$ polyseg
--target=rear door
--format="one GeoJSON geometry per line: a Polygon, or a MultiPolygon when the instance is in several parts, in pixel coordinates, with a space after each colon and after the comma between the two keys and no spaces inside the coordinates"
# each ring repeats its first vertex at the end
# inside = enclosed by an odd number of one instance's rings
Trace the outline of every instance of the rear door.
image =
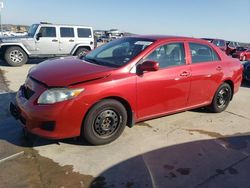
{"type": "Polygon", "coordinates": [[[54,26],[42,26],[39,31],[40,34],[41,32],[41,36],[38,40],[37,38],[35,43],[36,47],[36,54],[47,55],[51,55],[58,54],[59,52],[59,43],[58,36],[56,31],[56,27],[54,26]]]}
{"type": "Polygon", "coordinates": [[[186,64],[184,42],[173,42],[164,44],[158,47],[142,60],[142,62],[149,60],[157,61],[160,66],[160,70],[153,72],[144,72],[143,75],[137,75],[137,108],[139,119],[149,118],[154,116],[176,111],[176,110],[181,109],[186,107],[189,92],[190,82],[190,67],[186,64]]]}
{"type": "Polygon", "coordinates": [[[59,53],[62,54],[70,54],[70,53],[74,47],[76,43],[76,41],[74,29],[73,27],[63,26],[61,27],[59,27],[59,36],[60,34],[59,43],[59,53]]]}
{"type": "Polygon", "coordinates": [[[215,50],[206,44],[199,43],[193,42],[189,42],[189,49],[191,58],[191,62],[190,66],[192,75],[191,80],[190,94],[188,102],[188,106],[195,106],[210,102],[216,90],[221,82],[223,75],[223,64],[215,50]]]}

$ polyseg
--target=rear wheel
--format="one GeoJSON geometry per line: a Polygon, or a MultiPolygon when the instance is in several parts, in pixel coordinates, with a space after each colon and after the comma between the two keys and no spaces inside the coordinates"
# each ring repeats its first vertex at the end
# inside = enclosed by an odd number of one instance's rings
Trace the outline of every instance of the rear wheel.
{"type": "Polygon", "coordinates": [[[225,83],[223,83],[218,89],[215,94],[212,102],[210,106],[209,105],[209,109],[213,112],[217,113],[221,112],[225,110],[229,104],[232,96],[232,90],[229,84],[225,83]]]}
{"type": "Polygon", "coordinates": [[[115,100],[111,99],[107,99],[100,102],[93,106],[91,110],[88,113],[86,117],[83,125],[82,134],[86,140],[90,143],[94,145],[100,145],[107,144],[113,141],[119,137],[123,131],[126,125],[127,121],[127,113],[125,107],[119,102],[115,100]]]}
{"type": "Polygon", "coordinates": [[[75,54],[77,56],[80,58],[80,57],[84,57],[89,51],[89,49],[82,47],[80,48],[78,48],[75,54]]]}
{"type": "Polygon", "coordinates": [[[5,61],[11,66],[21,66],[27,62],[28,61],[28,57],[27,55],[24,51],[24,50],[17,46],[13,46],[15,47],[11,47],[7,48],[4,54],[5,61]]]}

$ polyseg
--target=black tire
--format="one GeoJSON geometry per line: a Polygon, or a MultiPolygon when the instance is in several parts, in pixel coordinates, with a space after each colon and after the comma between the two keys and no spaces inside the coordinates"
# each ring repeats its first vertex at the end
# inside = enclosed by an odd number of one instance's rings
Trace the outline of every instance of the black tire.
{"type": "Polygon", "coordinates": [[[119,102],[115,100],[111,99],[106,99],[94,105],[88,113],[85,119],[82,129],[82,135],[90,144],[95,145],[100,145],[107,144],[113,141],[119,137],[122,133],[127,123],[127,112],[124,106],[119,102]]]}
{"type": "Polygon", "coordinates": [[[79,47],[81,48],[78,48],[75,54],[77,56],[80,58],[85,56],[89,51],[89,49],[83,47],[79,47]]]}
{"type": "Polygon", "coordinates": [[[18,67],[16,66],[21,66],[26,63],[27,63],[28,59],[28,57],[26,53],[25,54],[24,50],[17,46],[12,46],[14,47],[9,47],[5,50],[4,57],[7,64],[11,66],[18,67]]]}
{"type": "Polygon", "coordinates": [[[232,89],[229,84],[225,83],[223,83],[217,90],[213,98],[213,100],[210,106],[209,107],[210,111],[215,113],[219,113],[225,110],[229,104],[232,97],[232,89]]]}

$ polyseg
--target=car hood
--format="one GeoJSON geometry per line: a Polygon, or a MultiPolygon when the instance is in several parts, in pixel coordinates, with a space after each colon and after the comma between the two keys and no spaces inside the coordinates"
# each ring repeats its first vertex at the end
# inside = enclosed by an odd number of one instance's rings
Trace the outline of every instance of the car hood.
{"type": "Polygon", "coordinates": [[[49,87],[60,87],[74,85],[85,82],[103,78],[109,76],[115,68],[98,65],[90,63],[75,57],[68,57],[66,58],[60,58],[52,60],[47,60],[41,63],[30,70],[29,76],[37,81],[42,83],[49,87]]]}

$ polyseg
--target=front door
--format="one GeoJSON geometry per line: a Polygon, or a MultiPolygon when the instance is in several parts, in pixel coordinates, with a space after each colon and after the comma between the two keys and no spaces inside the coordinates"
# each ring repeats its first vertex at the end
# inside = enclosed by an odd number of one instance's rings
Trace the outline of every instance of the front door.
{"type": "Polygon", "coordinates": [[[170,43],[162,45],[156,48],[152,53],[142,60],[144,62],[148,60],[152,60],[158,62],[160,67],[159,71],[151,72],[145,72],[141,75],[137,75],[137,106],[138,116],[139,120],[141,120],[159,115],[176,111],[186,107],[188,97],[189,93],[190,83],[190,70],[189,65],[186,64],[185,56],[184,43],[178,42],[176,43],[170,43]]]}
{"type": "Polygon", "coordinates": [[[59,50],[59,42],[58,37],[56,33],[56,27],[48,26],[42,26],[39,31],[40,37],[36,39],[36,54],[41,55],[53,55],[58,54],[59,50]]]}

